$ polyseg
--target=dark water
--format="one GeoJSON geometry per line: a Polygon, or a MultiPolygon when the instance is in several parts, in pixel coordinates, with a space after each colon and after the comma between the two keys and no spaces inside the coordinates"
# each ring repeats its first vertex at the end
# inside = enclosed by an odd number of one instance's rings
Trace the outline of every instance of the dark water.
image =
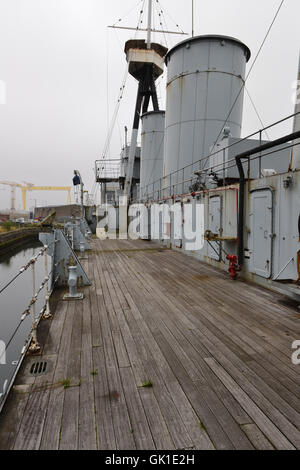
{"type": "MultiPolygon", "coordinates": [[[[28,337],[32,323],[32,318],[30,314],[22,323],[20,327],[16,330],[22,315],[28,306],[32,297],[32,270],[31,267],[19,276],[4,292],[0,294],[0,395],[3,390],[3,386],[6,380],[10,382],[18,365],[22,349],[28,337]],[[4,345],[8,345],[5,355],[2,355],[4,345]]],[[[18,251],[12,252],[8,255],[0,256],[0,289],[18,273],[19,269],[23,266],[36,254],[40,251],[42,244],[38,242],[32,242],[31,244],[25,245],[18,251]]],[[[45,276],[44,256],[40,256],[35,264],[36,292],[41,284],[45,276]]],[[[45,303],[45,294],[43,289],[40,294],[36,306],[36,316],[38,316],[45,303]]],[[[49,271],[52,265],[48,261],[49,271]]]]}

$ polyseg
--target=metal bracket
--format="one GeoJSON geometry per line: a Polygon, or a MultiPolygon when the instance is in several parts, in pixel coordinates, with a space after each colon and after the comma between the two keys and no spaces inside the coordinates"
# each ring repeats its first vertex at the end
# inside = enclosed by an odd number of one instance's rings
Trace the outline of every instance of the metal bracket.
{"type": "Polygon", "coordinates": [[[90,250],[89,240],[88,239],[90,235],[88,234],[91,232],[87,232],[83,222],[82,219],[79,220],[73,223],[69,222],[65,224],[65,232],[70,242],[72,249],[75,250],[79,251],[80,249],[80,244],[83,243],[86,250],[90,250]]]}
{"type": "Polygon", "coordinates": [[[69,273],[68,268],[75,265],[77,266],[78,286],[85,286],[92,285],[81,264],[79,259],[75,252],[72,248],[64,232],[56,229],[51,233],[39,233],[39,239],[43,244],[48,246],[47,252],[52,258],[52,286],[56,280],[59,286],[68,286],[69,273]]]}

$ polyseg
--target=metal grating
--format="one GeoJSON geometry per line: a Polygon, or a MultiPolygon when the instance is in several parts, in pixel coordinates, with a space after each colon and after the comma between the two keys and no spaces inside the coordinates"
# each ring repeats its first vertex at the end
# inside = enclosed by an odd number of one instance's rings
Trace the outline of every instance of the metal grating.
{"type": "Polygon", "coordinates": [[[39,362],[35,362],[31,365],[30,370],[30,374],[36,376],[42,375],[46,373],[47,371],[47,365],[48,365],[46,361],[43,361],[39,362]]]}

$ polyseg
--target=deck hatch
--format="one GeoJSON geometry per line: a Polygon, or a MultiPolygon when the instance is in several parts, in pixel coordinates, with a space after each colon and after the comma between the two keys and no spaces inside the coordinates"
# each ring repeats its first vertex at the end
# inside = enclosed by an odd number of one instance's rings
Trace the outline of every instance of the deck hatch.
{"type": "Polygon", "coordinates": [[[45,374],[47,371],[47,367],[48,363],[46,361],[42,361],[40,362],[35,362],[31,365],[30,370],[30,374],[36,376],[45,374]]]}

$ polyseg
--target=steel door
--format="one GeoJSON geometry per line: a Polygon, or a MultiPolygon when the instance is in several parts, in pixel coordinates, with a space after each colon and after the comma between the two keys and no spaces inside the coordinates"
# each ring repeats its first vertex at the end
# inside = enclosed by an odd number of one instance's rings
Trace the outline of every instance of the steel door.
{"type": "Polygon", "coordinates": [[[175,247],[180,248],[182,248],[183,228],[183,215],[182,210],[183,210],[181,202],[177,202],[173,205],[172,210],[172,220],[173,222],[171,226],[171,238],[173,242],[175,247]]]}
{"type": "MultiPolygon", "coordinates": [[[[209,229],[214,235],[220,236],[222,231],[221,226],[221,196],[218,196],[210,198],[209,213],[209,229]]],[[[221,253],[220,252],[220,242],[209,241],[208,256],[211,258],[219,261],[221,253]]]]}
{"type": "Polygon", "coordinates": [[[272,258],[273,223],[273,198],[272,191],[268,189],[265,190],[256,191],[251,194],[250,225],[249,247],[250,251],[250,272],[265,278],[271,278],[272,258]]]}

